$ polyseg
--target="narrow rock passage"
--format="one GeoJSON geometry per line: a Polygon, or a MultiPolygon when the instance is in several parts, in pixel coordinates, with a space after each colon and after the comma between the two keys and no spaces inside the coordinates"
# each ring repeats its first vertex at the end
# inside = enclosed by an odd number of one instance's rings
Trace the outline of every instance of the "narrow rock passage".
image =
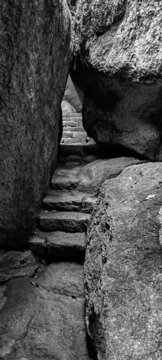
{"type": "MultiPolygon", "coordinates": [[[[75,150],[72,148],[73,153],[61,159],[51,181],[51,187],[43,200],[43,209],[38,217],[38,227],[34,236],[29,242],[29,248],[38,255],[40,255],[48,261],[53,263],[46,268],[47,275],[44,275],[43,287],[49,291],[49,284],[51,288],[51,276],[53,293],[57,293],[58,301],[61,302],[63,296],[66,301],[61,318],[57,318],[57,313],[58,309],[55,309],[56,314],[54,334],[58,328],[64,332],[64,339],[67,349],[67,355],[63,356],[63,351],[61,347],[59,349],[59,359],[76,359],[81,360],[96,359],[92,349],[88,349],[87,336],[85,326],[85,305],[84,292],[83,267],[85,252],[85,236],[91,213],[98,197],[92,194],[77,190],[79,175],[86,163],[87,152],[85,147],[80,147],[85,155],[81,153],[78,155],[74,154],[75,150]],[[70,332],[70,326],[73,318],[74,323],[70,332]],[[48,284],[48,275],[50,270],[50,281],[48,284]],[[71,340],[73,343],[73,350],[71,347],[71,340]],[[66,313],[66,317],[64,319],[64,313],[66,313]]],[[[94,155],[88,160],[94,160],[94,155]]]]}
{"type": "Polygon", "coordinates": [[[100,158],[99,149],[94,145],[61,145],[59,162],[51,181],[50,189],[42,202],[42,210],[38,216],[37,223],[37,228],[34,235],[29,241],[29,250],[22,252],[12,252],[6,253],[2,251],[0,255],[0,263],[1,267],[0,276],[0,360],[45,360],[96,360],[96,355],[86,332],[85,319],[84,272],[83,268],[85,253],[85,237],[92,210],[96,203],[99,189],[105,179],[118,176],[124,168],[141,161],[133,157],[124,157],[104,159],[100,158]]]}
{"type": "Polygon", "coordinates": [[[0,263],[1,267],[0,278],[0,359],[7,360],[42,360],[46,359],[65,360],[95,360],[95,355],[87,335],[85,325],[84,271],[83,267],[85,252],[85,236],[91,213],[97,198],[94,193],[87,193],[78,189],[79,174],[87,164],[87,161],[95,159],[94,148],[80,146],[79,153],[75,154],[75,150],[71,148],[70,155],[63,145],[60,151],[60,161],[51,182],[51,187],[42,202],[42,210],[38,217],[37,228],[34,235],[29,241],[29,251],[19,252],[0,253],[0,263]],[[74,174],[76,174],[76,183],[74,174]]]}

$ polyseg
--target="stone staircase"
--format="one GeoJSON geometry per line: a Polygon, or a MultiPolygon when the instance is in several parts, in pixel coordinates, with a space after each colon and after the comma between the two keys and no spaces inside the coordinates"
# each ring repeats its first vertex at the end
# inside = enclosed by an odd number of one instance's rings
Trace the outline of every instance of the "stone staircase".
{"type": "MultiPolygon", "coordinates": [[[[73,261],[81,263],[84,263],[85,241],[85,236],[88,224],[89,224],[90,216],[97,199],[95,195],[80,191],[77,189],[78,177],[77,179],[78,170],[84,168],[84,163],[83,156],[75,155],[67,155],[62,165],[62,158],[51,180],[51,187],[42,202],[42,206],[43,208],[38,217],[37,224],[37,228],[34,235],[29,242],[29,248],[37,254],[54,261],[73,261]]],[[[87,155],[86,153],[84,157],[86,159],[87,155]]],[[[64,146],[62,144],[62,152],[64,146]]],[[[76,146],[74,145],[71,149],[76,146]]]]}
{"type": "Polygon", "coordinates": [[[52,178],[50,188],[42,203],[42,210],[38,215],[36,232],[28,242],[29,250],[23,253],[19,252],[0,253],[0,262],[2,269],[0,273],[0,296],[2,293],[2,300],[3,316],[0,310],[0,335],[2,339],[0,347],[0,359],[7,360],[31,360],[55,359],[62,360],[97,360],[95,350],[86,330],[85,317],[84,272],[85,244],[87,228],[93,207],[97,200],[95,194],[79,191],[77,174],[82,170],[87,162],[94,160],[93,149],[86,145],[60,145],[60,160],[52,178]]]}
{"type": "MultiPolygon", "coordinates": [[[[34,235],[29,241],[29,248],[34,254],[38,255],[38,259],[44,258],[45,267],[43,275],[45,278],[45,284],[43,281],[43,286],[47,286],[47,290],[51,295],[54,300],[57,296],[57,301],[53,309],[51,314],[54,318],[53,331],[53,338],[57,337],[60,333],[63,338],[67,348],[65,356],[61,345],[58,346],[58,359],[73,360],[96,360],[96,354],[90,338],[87,335],[85,321],[84,273],[83,267],[85,255],[85,247],[86,233],[92,211],[97,199],[95,194],[79,191],[78,184],[78,174],[88,162],[93,161],[96,157],[93,146],[72,144],[70,145],[60,145],[60,157],[58,165],[52,177],[49,191],[42,201],[42,211],[39,213],[37,221],[37,228],[34,235]],[[62,301],[64,305],[62,310],[62,301]],[[73,347],[70,346],[73,341],[73,347]],[[58,313],[60,317],[58,321],[58,313]],[[69,330],[71,335],[69,336],[69,330]]],[[[39,292],[41,285],[40,277],[36,284],[39,292]]],[[[49,337],[49,328],[46,332],[46,336],[49,337]]],[[[52,354],[55,355],[55,349],[52,354]]],[[[48,306],[46,311],[48,313],[48,306]]]]}
{"type": "Polygon", "coordinates": [[[64,111],[62,111],[63,125],[63,133],[62,137],[61,144],[82,144],[93,143],[92,139],[89,138],[83,127],[82,118],[82,114],[80,113],[74,112],[70,112],[68,113],[64,111]]]}

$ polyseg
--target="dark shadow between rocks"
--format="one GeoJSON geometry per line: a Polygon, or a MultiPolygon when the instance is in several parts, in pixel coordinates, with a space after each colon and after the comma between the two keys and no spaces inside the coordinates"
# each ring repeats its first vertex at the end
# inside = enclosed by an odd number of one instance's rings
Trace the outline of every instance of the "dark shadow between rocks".
{"type": "Polygon", "coordinates": [[[85,260],[85,250],[83,249],[71,248],[73,247],[69,248],[66,246],[64,246],[53,249],[48,246],[40,248],[38,252],[38,248],[35,252],[33,248],[32,250],[39,261],[44,263],[47,265],[48,265],[54,262],[56,263],[63,262],[73,262],[78,264],[83,265],[85,260]]]}
{"type": "Polygon", "coordinates": [[[98,145],[99,149],[99,153],[100,157],[105,159],[108,158],[115,158],[124,156],[127,157],[132,157],[136,158],[140,160],[148,161],[152,161],[150,159],[124,146],[119,144],[115,144],[99,143],[98,145]]]}
{"type": "Polygon", "coordinates": [[[99,152],[100,150],[97,144],[92,144],[90,145],[60,145],[59,152],[59,159],[66,156],[71,155],[79,155],[84,156],[96,154],[94,155],[98,156],[99,154],[99,152]]]}
{"type": "Polygon", "coordinates": [[[61,254],[52,255],[54,256],[48,255],[46,252],[45,258],[42,259],[45,261],[46,265],[48,265],[54,262],[56,263],[65,262],[71,262],[76,263],[80,265],[83,265],[85,260],[85,254],[80,254],[78,257],[78,252],[72,252],[71,256],[70,253],[66,251],[67,252],[63,251],[59,253],[61,254]]]}
{"type": "Polygon", "coordinates": [[[106,159],[121,157],[123,156],[128,157],[132,157],[136,158],[140,160],[148,161],[152,161],[150,159],[146,157],[141,155],[134,151],[128,148],[123,146],[123,145],[116,144],[98,143],[100,144],[88,145],[66,145],[60,146],[59,153],[59,158],[73,154],[78,155],[84,155],[82,156],[95,154],[98,158],[102,159],[106,159]]]}
{"type": "Polygon", "coordinates": [[[92,340],[88,334],[87,333],[86,338],[87,346],[90,358],[90,359],[95,360],[99,359],[97,357],[97,353],[93,343],[92,340]]]}

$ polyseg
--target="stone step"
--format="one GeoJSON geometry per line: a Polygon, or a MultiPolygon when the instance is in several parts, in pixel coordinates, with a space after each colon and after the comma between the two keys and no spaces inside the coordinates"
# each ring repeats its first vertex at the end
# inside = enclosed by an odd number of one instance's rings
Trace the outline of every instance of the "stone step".
{"type": "Polygon", "coordinates": [[[61,144],[66,145],[71,145],[75,144],[75,142],[73,138],[63,138],[62,136],[61,143],[61,144]]]}
{"type": "Polygon", "coordinates": [[[72,138],[68,137],[70,138],[62,138],[61,143],[61,144],[66,145],[84,145],[88,142],[87,141],[85,137],[81,138],[82,137],[78,138],[72,138]]]}
{"type": "Polygon", "coordinates": [[[78,166],[71,169],[63,168],[57,168],[54,173],[51,180],[51,185],[53,189],[58,190],[69,190],[75,188],[76,188],[77,185],[79,180],[78,179],[78,175],[81,170],[81,166],[78,166]]]}
{"type": "Polygon", "coordinates": [[[73,138],[73,131],[65,131],[63,130],[62,138],[73,138]]]}
{"type": "Polygon", "coordinates": [[[75,138],[86,138],[87,136],[87,134],[84,129],[80,130],[80,131],[76,129],[75,130],[71,129],[69,130],[63,129],[63,133],[62,137],[66,138],[68,137],[77,139],[75,138]]]}
{"type": "Polygon", "coordinates": [[[88,136],[85,130],[84,129],[81,131],[77,131],[76,128],[73,132],[73,138],[75,138],[79,137],[77,138],[81,137],[85,137],[86,138],[88,136]]]}
{"type": "Polygon", "coordinates": [[[68,122],[74,122],[78,123],[83,124],[83,120],[82,117],[73,117],[69,116],[65,117],[65,115],[62,119],[62,121],[63,125],[65,121],[65,123],[68,122]]]}
{"type": "Polygon", "coordinates": [[[70,121],[63,121],[63,128],[70,127],[78,127],[80,125],[81,127],[82,123],[83,122],[79,121],[74,120],[76,121],[72,121],[68,120],[70,121]]]}
{"type": "Polygon", "coordinates": [[[71,118],[74,119],[82,119],[82,114],[76,113],[72,113],[68,114],[70,113],[66,114],[68,113],[63,113],[63,117],[62,115],[63,119],[71,118]]]}
{"type": "Polygon", "coordinates": [[[58,231],[47,233],[37,230],[34,236],[28,241],[29,249],[38,255],[40,255],[46,258],[50,258],[51,260],[58,261],[72,261],[79,262],[83,263],[85,254],[85,233],[69,233],[58,231]]]}
{"type": "Polygon", "coordinates": [[[95,204],[97,200],[97,198],[88,194],[80,192],[68,193],[70,192],[63,192],[52,190],[51,190],[43,200],[43,204],[46,209],[58,210],[63,211],[80,211],[88,213],[91,213],[95,204]]]}
{"type": "Polygon", "coordinates": [[[77,232],[82,232],[86,231],[88,224],[89,224],[90,214],[78,212],[74,212],[46,211],[42,211],[39,216],[38,221],[40,228],[45,231],[56,231],[77,232]]]}
{"type": "Polygon", "coordinates": [[[83,132],[85,134],[86,133],[83,127],[79,126],[81,127],[78,126],[74,127],[66,126],[68,127],[63,127],[63,134],[66,132],[70,131],[71,132],[83,132]]]}
{"type": "Polygon", "coordinates": [[[64,119],[62,120],[72,119],[70,120],[77,121],[82,121],[82,116],[73,114],[63,114],[62,118],[64,119]]]}
{"type": "Polygon", "coordinates": [[[68,138],[67,133],[65,138],[63,133],[63,137],[62,140],[64,144],[67,139],[71,140],[71,144],[76,144],[80,143],[82,144],[86,143],[87,139],[87,137],[83,134],[84,135],[74,136],[71,137],[70,135],[68,138]]]}

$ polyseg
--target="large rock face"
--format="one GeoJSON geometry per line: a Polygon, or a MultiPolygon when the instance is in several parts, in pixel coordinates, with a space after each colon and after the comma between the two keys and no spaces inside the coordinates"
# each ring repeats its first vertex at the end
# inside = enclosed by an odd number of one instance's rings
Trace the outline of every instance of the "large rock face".
{"type": "Polygon", "coordinates": [[[117,178],[106,181],[103,186],[98,204],[93,214],[87,241],[85,272],[86,276],[87,316],[86,317],[88,330],[96,347],[99,360],[123,360],[127,359],[136,360],[153,360],[162,358],[162,280],[161,276],[162,258],[161,254],[162,239],[162,163],[147,163],[127,167],[117,178]]]}
{"type": "Polygon", "coordinates": [[[84,89],[85,93],[85,97],[83,113],[83,119],[85,128],[89,136],[93,137],[98,143],[108,143],[119,144],[135,151],[144,156],[154,160],[162,160],[161,145],[162,128],[161,124],[162,110],[161,96],[162,92],[162,52],[161,31],[161,23],[162,3],[159,1],[143,1],[113,0],[109,1],[105,0],[101,2],[97,0],[79,0],[77,8],[75,22],[75,38],[76,60],[74,67],[73,76],[84,89]]]}
{"type": "Polygon", "coordinates": [[[70,50],[70,14],[65,0],[36,1],[18,0],[11,2],[2,1],[0,3],[0,25],[1,47],[0,70],[0,117],[1,121],[0,142],[0,246],[6,246],[19,247],[24,245],[33,225],[36,209],[49,181],[51,169],[56,163],[58,140],[60,112],[60,106],[65,86],[69,64],[70,50]]]}

